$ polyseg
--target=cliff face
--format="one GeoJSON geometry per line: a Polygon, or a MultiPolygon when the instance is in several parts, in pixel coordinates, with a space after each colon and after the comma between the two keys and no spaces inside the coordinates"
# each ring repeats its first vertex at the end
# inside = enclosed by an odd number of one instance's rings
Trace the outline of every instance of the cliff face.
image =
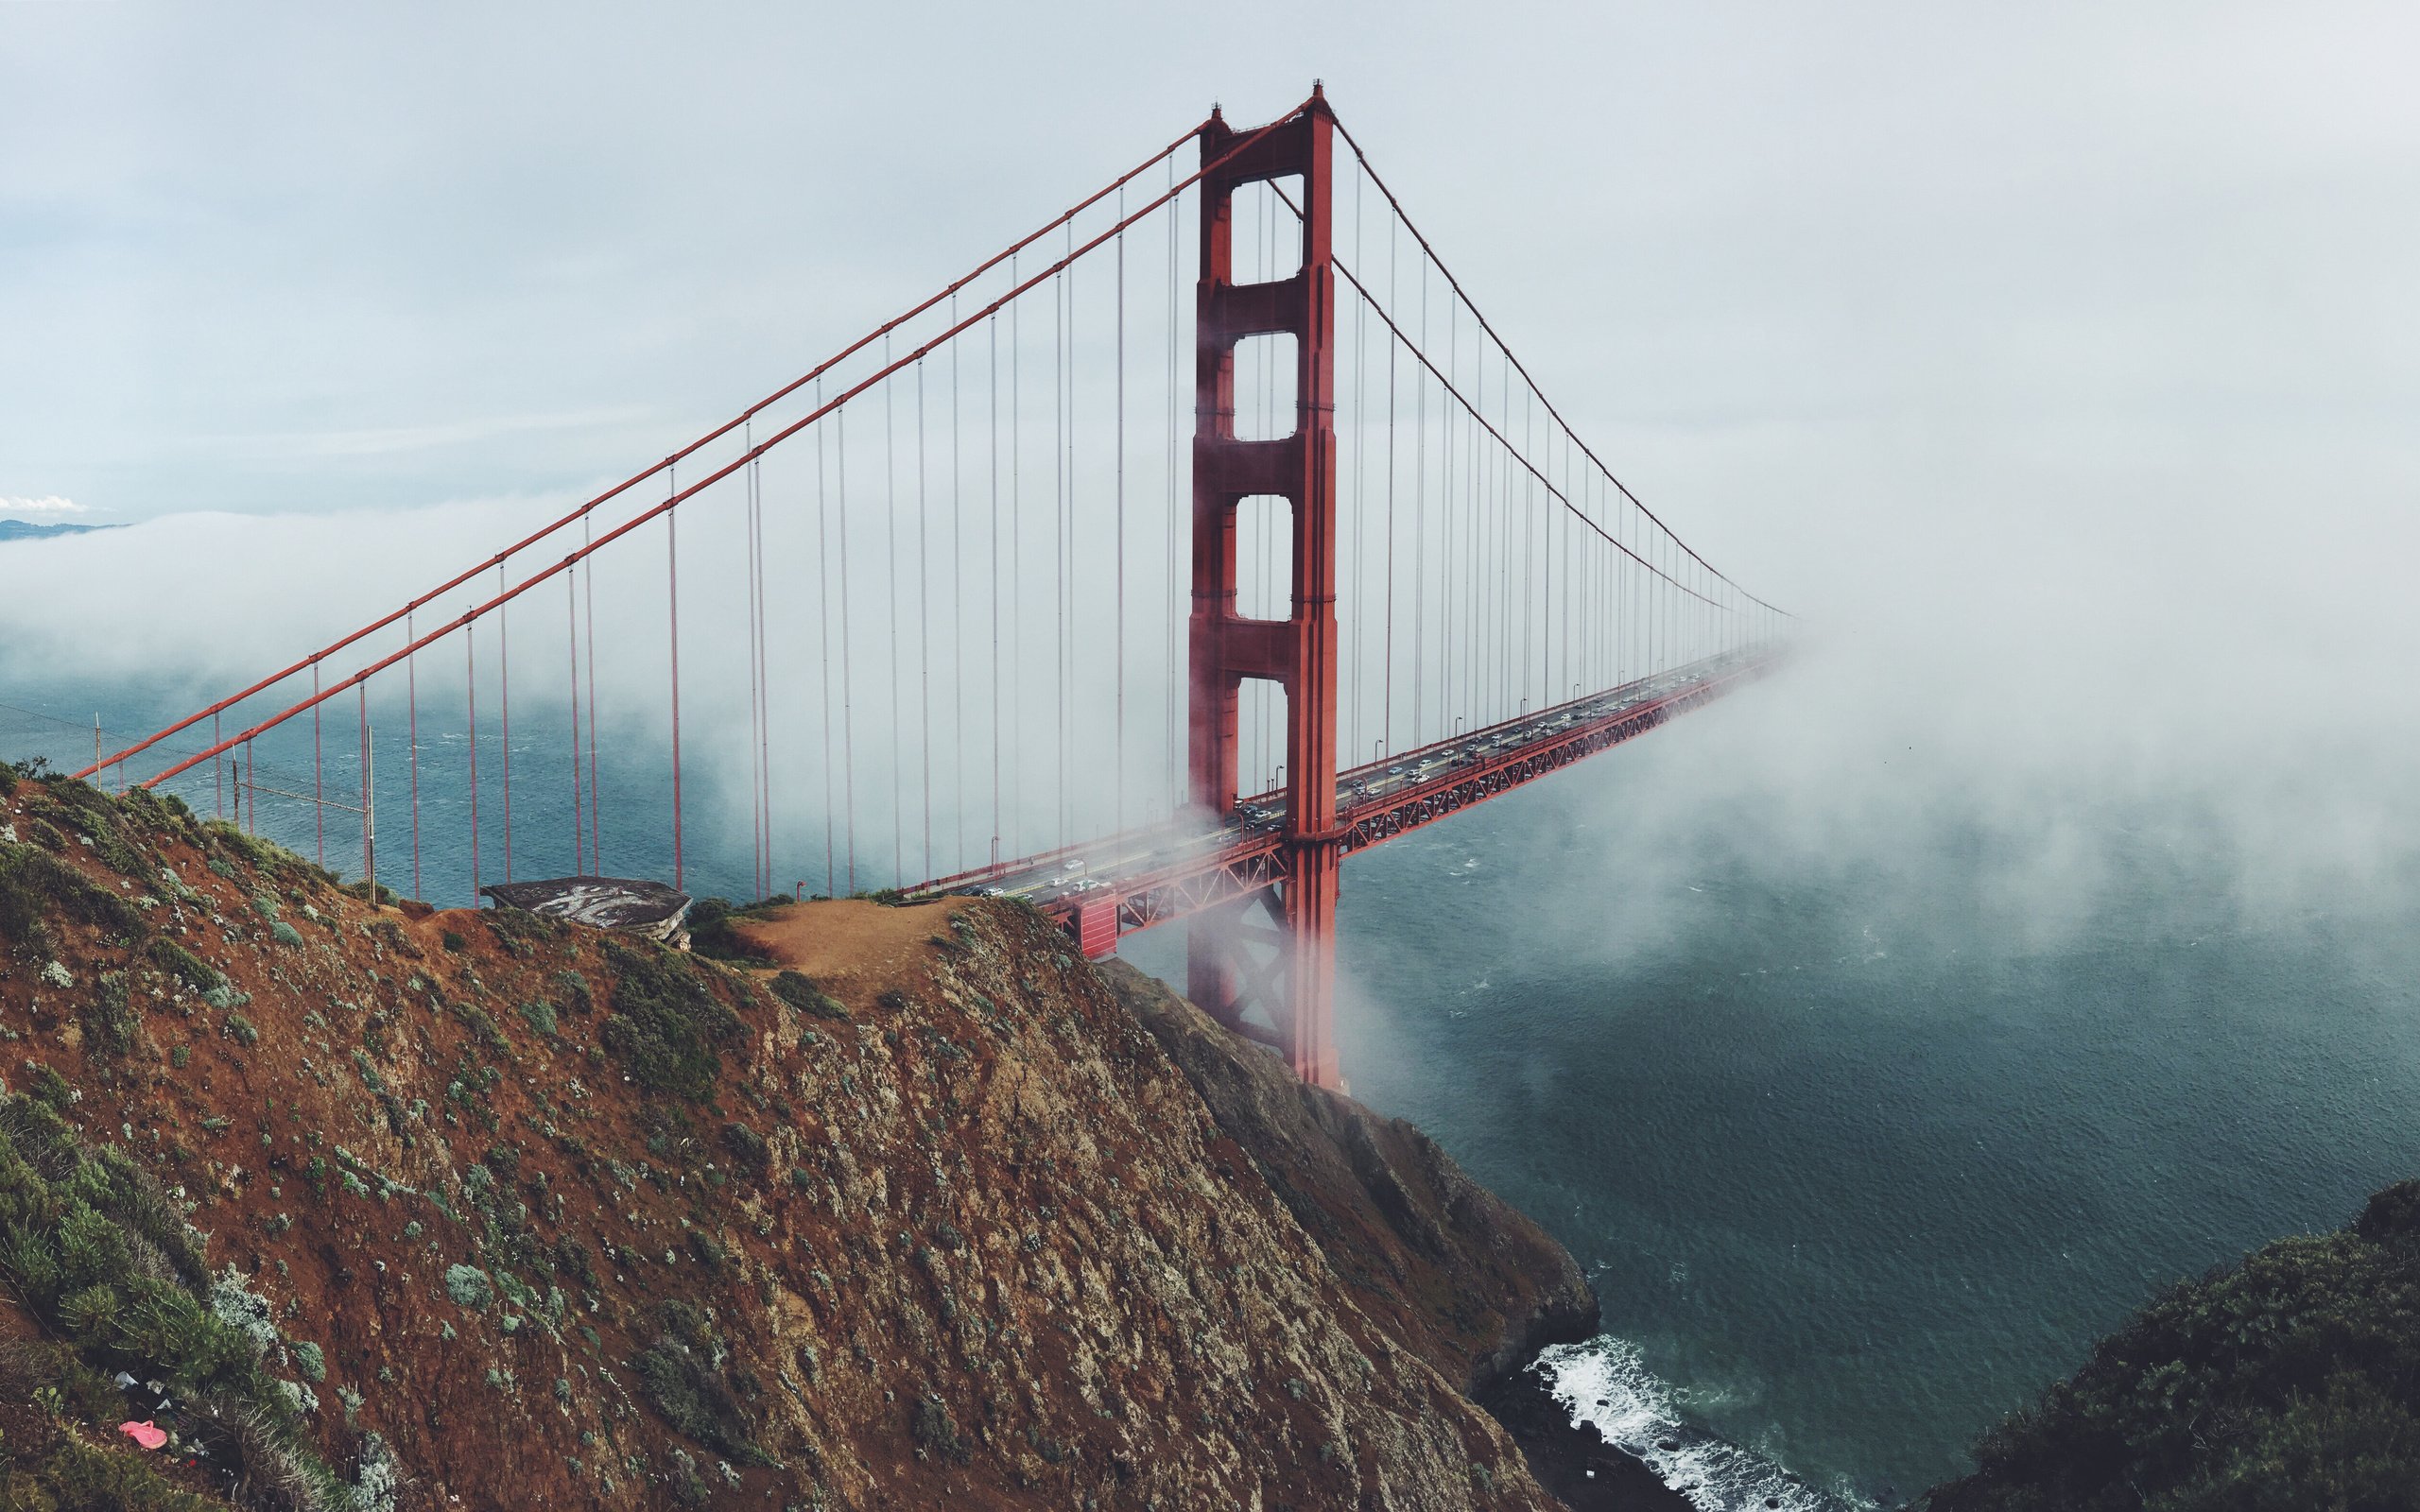
{"type": "Polygon", "coordinates": [[[1314,1245],[1360,1314],[1469,1395],[1477,1396],[1550,1343],[1582,1339],[1597,1332],[1598,1302],[1574,1261],[1533,1222],[1473,1181],[1428,1138],[1405,1121],[1379,1117],[1349,1098],[1305,1086],[1274,1057],[1244,1046],[1196,1006],[1122,962],[1110,962],[1103,971],[1115,991],[1180,1069],[1224,1132],[1251,1157],[1258,1175],[1314,1245]]]}
{"type": "Polygon", "coordinates": [[[802,905],[740,926],[792,971],[739,970],[521,916],[373,907],[296,859],[146,799],[121,804],[75,783],[16,782],[0,814],[0,1444],[9,1495],[74,1506],[94,1476],[154,1477],[153,1490],[264,1506],[797,1505],[816,1506],[1550,1508],[1502,1430],[1463,1395],[1545,1339],[1583,1333],[1595,1309],[1568,1258],[1409,1127],[1294,1084],[1274,1062],[1136,975],[1095,971],[1037,915],[994,903],[802,905]],[[147,1456],[112,1432],[125,1404],[105,1377],[120,1368],[167,1388],[171,1450],[147,1456]]]}

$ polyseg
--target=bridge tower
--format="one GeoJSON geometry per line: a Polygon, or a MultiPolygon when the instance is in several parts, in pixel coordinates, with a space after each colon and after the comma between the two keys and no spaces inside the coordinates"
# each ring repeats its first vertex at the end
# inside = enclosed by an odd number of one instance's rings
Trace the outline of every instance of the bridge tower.
{"type": "MultiPolygon", "coordinates": [[[[1331,173],[1334,117],[1317,86],[1305,108],[1201,180],[1201,269],[1197,290],[1197,424],[1193,454],[1192,596],[1188,628],[1189,799],[1213,814],[1227,815],[1238,800],[1238,701],[1243,679],[1271,679],[1285,690],[1287,807],[1279,886],[1197,919],[1188,940],[1188,996],[1225,1023],[1280,1048],[1303,1079],[1329,1089],[1342,1086],[1333,1035],[1334,929],[1342,840],[1336,818],[1337,731],[1335,290],[1331,243],[1331,173]],[[1301,269],[1285,280],[1238,286],[1233,280],[1233,194],[1244,184],[1298,176],[1303,213],[1301,269]],[[1281,621],[1237,617],[1237,509],[1245,498],[1283,498],[1291,512],[1291,614],[1281,621]],[[1297,426],[1287,438],[1245,441],[1236,436],[1236,345],[1246,337],[1278,333],[1296,337],[1297,426]],[[1273,1036],[1243,1021],[1254,1002],[1275,1022],[1273,1036]],[[1270,915],[1273,929],[1247,917],[1256,907],[1270,915]]],[[[1202,163],[1215,163],[1243,138],[1215,112],[1199,138],[1202,163]]]]}

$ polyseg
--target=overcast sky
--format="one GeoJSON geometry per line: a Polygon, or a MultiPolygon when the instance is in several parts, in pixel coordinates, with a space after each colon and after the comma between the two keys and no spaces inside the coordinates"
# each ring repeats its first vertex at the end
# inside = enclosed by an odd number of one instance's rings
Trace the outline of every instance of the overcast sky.
{"type": "Polygon", "coordinates": [[[438,507],[466,558],[493,546],[478,501],[560,499],[667,452],[1184,129],[1216,99],[1245,124],[1290,108],[1315,77],[1547,390],[1651,504],[1740,581],[1836,628],[1942,619],[2009,650],[2037,641],[2162,679],[2221,633],[2299,660],[2410,654],[2409,563],[2420,541],[2420,12],[2408,6],[1689,4],[1608,6],[860,7],[0,3],[0,514],[123,523],[195,509],[272,515],[438,507]]]}

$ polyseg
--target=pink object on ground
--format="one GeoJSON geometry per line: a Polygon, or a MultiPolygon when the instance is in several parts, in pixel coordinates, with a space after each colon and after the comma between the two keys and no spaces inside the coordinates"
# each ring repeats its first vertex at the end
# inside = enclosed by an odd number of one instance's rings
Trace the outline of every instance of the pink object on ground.
{"type": "Polygon", "coordinates": [[[158,1450],[165,1445],[168,1436],[166,1433],[157,1428],[149,1421],[127,1421],[120,1424],[120,1430],[146,1450],[158,1450]]]}

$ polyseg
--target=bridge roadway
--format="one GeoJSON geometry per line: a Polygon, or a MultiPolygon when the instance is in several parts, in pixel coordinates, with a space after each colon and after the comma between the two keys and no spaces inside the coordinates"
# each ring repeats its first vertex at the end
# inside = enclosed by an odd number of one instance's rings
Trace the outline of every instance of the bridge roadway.
{"type": "MultiPolygon", "coordinates": [[[[1340,773],[1338,791],[1340,838],[1348,856],[1647,732],[1763,675],[1783,654],[1774,646],[1733,651],[1340,773]]],[[[1282,790],[1242,799],[1221,823],[1165,823],[937,880],[908,890],[918,897],[946,893],[1026,900],[1076,931],[1088,954],[1106,954],[1117,935],[1172,921],[1270,887],[1282,878],[1287,799],[1282,790]]]]}

